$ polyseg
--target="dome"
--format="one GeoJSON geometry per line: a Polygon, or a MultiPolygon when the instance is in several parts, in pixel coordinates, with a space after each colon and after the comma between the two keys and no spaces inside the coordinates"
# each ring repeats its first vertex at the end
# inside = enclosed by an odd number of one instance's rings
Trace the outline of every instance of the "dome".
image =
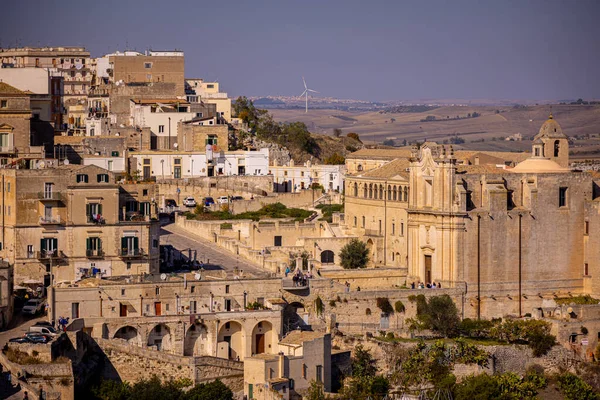
{"type": "Polygon", "coordinates": [[[549,117],[542,125],[538,133],[535,138],[542,138],[540,137],[555,139],[567,139],[567,136],[563,133],[562,129],[556,120],[554,119],[551,113],[549,117]]]}
{"type": "Polygon", "coordinates": [[[509,171],[517,173],[558,173],[569,172],[570,169],[562,167],[554,161],[546,158],[528,158],[514,167],[509,171]]]}

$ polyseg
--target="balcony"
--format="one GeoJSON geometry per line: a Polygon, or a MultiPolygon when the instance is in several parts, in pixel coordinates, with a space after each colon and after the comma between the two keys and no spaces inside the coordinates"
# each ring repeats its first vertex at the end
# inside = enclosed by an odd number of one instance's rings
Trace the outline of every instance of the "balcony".
{"type": "Polygon", "coordinates": [[[93,215],[87,215],[87,223],[91,224],[102,225],[106,223],[105,219],[102,216],[98,217],[99,216],[94,217],[93,215]]]}
{"type": "Polygon", "coordinates": [[[45,191],[43,192],[38,192],[38,199],[42,201],[61,201],[65,198],[63,196],[60,192],[50,191],[52,192],[45,191]]]}
{"type": "Polygon", "coordinates": [[[86,257],[90,259],[97,259],[104,258],[104,251],[101,249],[87,249],[86,252],[86,257]]]}
{"type": "Polygon", "coordinates": [[[63,225],[65,221],[61,221],[60,215],[55,217],[40,217],[39,222],[40,225],[63,225]]]}
{"type": "Polygon", "coordinates": [[[35,257],[39,260],[46,260],[44,261],[53,260],[60,260],[66,258],[65,254],[61,251],[60,250],[56,250],[50,251],[47,250],[43,251],[37,251],[36,253],[37,257],[35,257]]]}
{"type": "Polygon", "coordinates": [[[144,253],[143,249],[131,249],[123,248],[120,255],[121,258],[129,259],[143,257],[144,253]]]}
{"type": "Polygon", "coordinates": [[[0,154],[12,154],[16,153],[16,148],[13,146],[0,146],[0,154]]]}

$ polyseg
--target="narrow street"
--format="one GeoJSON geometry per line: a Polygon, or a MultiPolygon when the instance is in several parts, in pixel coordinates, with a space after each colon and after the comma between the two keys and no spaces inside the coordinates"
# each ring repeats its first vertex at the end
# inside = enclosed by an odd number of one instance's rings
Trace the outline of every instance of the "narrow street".
{"type": "Polygon", "coordinates": [[[200,237],[183,230],[172,224],[168,224],[161,227],[161,237],[160,241],[162,245],[171,245],[180,251],[190,249],[197,251],[197,260],[205,264],[211,264],[206,269],[215,269],[215,267],[226,271],[231,275],[236,267],[244,271],[244,274],[247,278],[249,274],[253,277],[267,277],[271,275],[269,272],[264,271],[258,266],[240,257],[235,255],[200,237]]]}

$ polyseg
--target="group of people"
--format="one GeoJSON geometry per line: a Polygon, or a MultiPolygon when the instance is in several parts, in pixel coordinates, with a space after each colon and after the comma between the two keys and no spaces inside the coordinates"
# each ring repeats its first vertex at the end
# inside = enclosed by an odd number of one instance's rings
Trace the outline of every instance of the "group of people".
{"type": "MultiPolygon", "coordinates": [[[[292,278],[293,283],[295,287],[302,287],[307,285],[308,283],[308,279],[314,278],[311,272],[309,270],[307,273],[303,273],[299,270],[297,270],[294,274],[292,278]]],[[[291,272],[288,267],[285,274],[287,276],[291,272]]]]}
{"type": "Polygon", "coordinates": [[[425,284],[426,283],[420,282],[419,282],[415,284],[415,282],[412,282],[411,285],[411,289],[419,289],[430,288],[432,289],[439,288],[437,289],[441,288],[441,283],[439,282],[437,283],[433,282],[425,284]]]}
{"type": "Polygon", "coordinates": [[[61,316],[58,319],[58,327],[59,331],[63,331],[66,332],[66,328],[69,322],[69,318],[67,316],[66,318],[61,316]]]}

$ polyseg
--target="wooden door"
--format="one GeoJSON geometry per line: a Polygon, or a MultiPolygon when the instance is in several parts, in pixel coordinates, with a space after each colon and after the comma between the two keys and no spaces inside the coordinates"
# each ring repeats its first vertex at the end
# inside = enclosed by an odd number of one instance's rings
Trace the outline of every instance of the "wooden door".
{"type": "Polygon", "coordinates": [[[264,334],[257,334],[256,337],[256,353],[259,354],[264,353],[265,351],[265,339],[264,334]]]}
{"type": "Polygon", "coordinates": [[[158,316],[162,315],[161,312],[161,302],[155,302],[154,305],[155,311],[155,315],[158,316]]]}
{"type": "Polygon", "coordinates": [[[79,303],[72,303],[72,319],[80,318],[79,317],[79,303]]]}
{"type": "Polygon", "coordinates": [[[127,316],[127,305],[122,303],[120,305],[120,316],[123,317],[127,316]]]}
{"type": "Polygon", "coordinates": [[[431,283],[432,273],[432,259],[431,255],[425,255],[425,283],[431,283]]]}

